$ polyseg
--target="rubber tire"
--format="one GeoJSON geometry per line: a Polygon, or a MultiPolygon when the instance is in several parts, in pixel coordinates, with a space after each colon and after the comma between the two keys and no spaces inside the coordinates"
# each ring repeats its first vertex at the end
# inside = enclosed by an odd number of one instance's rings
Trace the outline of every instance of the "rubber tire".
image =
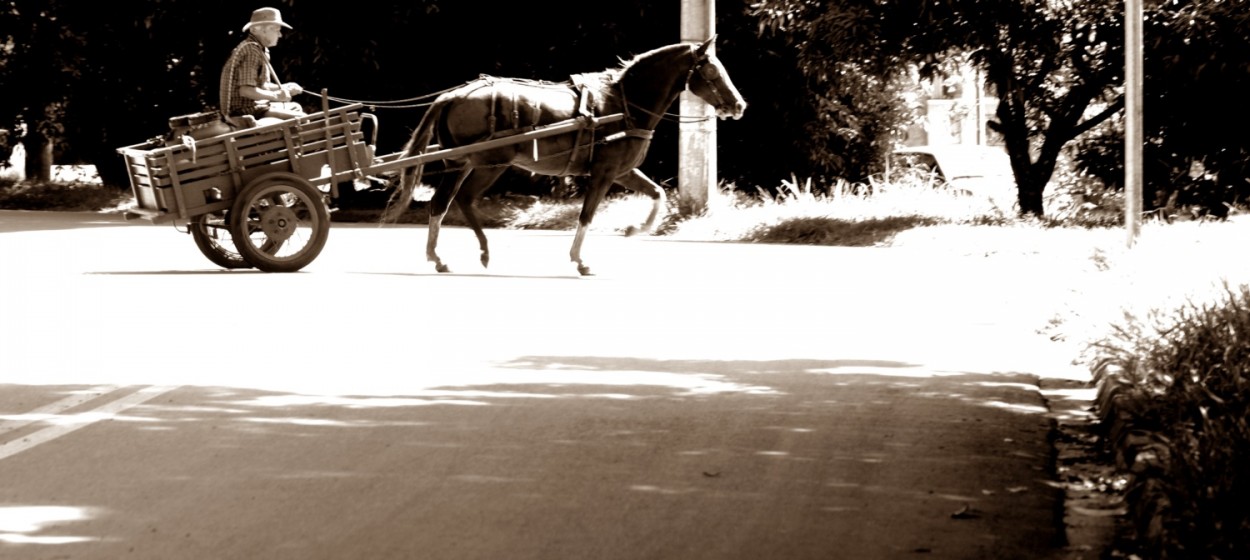
{"type": "MultiPolygon", "coordinates": [[[[212,214],[202,214],[193,218],[189,225],[190,232],[198,248],[211,262],[225,269],[243,269],[252,268],[251,264],[239,253],[233,241],[233,233],[226,239],[215,238],[209,231],[223,232],[230,233],[230,227],[228,223],[224,223],[210,227],[206,224],[211,219],[220,219],[212,214]]],[[[230,216],[226,215],[224,220],[228,220],[230,216]]]]}
{"type": "MultiPolygon", "coordinates": [[[[321,252],[328,237],[330,222],[329,213],[322,194],[303,178],[293,174],[283,173],[276,176],[268,175],[247,186],[235,201],[232,212],[231,231],[239,252],[248,263],[265,272],[295,272],[310,264],[321,252]],[[288,203],[294,196],[295,204],[279,212],[286,215],[276,217],[296,219],[298,225],[310,227],[312,231],[305,244],[291,255],[279,256],[270,250],[273,239],[265,232],[261,221],[265,208],[276,209],[272,199],[275,195],[284,197],[288,203]],[[287,212],[292,208],[308,211],[303,215],[292,215],[300,212],[287,212]]],[[[287,228],[284,221],[279,227],[287,228]]]]}

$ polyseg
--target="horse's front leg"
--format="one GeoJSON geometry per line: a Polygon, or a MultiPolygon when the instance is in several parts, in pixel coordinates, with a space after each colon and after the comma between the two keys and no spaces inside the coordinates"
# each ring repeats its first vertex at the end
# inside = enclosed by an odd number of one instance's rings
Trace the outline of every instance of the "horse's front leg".
{"type": "Polygon", "coordinates": [[[570,251],[570,258],[572,262],[576,263],[579,274],[583,276],[587,276],[591,275],[589,267],[585,265],[580,255],[581,249],[585,236],[587,230],[587,226],[579,223],[575,235],[574,241],[570,251]]]}
{"type": "Polygon", "coordinates": [[[577,264],[578,273],[584,276],[591,275],[590,269],[583,261],[581,257],[581,249],[586,235],[594,216],[606,193],[613,181],[611,175],[600,174],[592,176],[589,187],[585,196],[573,244],[570,251],[570,260],[577,264]]]}
{"type": "Polygon", "coordinates": [[[663,188],[645,175],[639,169],[635,168],[616,179],[615,183],[631,191],[649,196],[653,201],[652,207],[644,222],[639,226],[629,226],[625,231],[625,236],[631,236],[639,233],[650,234],[653,230],[657,218],[661,210],[666,205],[666,197],[663,188]]]}

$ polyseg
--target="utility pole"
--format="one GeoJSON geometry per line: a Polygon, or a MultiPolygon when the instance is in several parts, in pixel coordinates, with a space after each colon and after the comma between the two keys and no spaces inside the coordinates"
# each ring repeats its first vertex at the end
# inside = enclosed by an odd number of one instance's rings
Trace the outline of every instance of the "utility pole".
{"type": "Polygon", "coordinates": [[[1126,42],[1125,89],[1126,128],[1125,133],[1125,221],[1128,247],[1133,247],[1140,232],[1140,223],[1143,206],[1142,166],[1144,137],[1143,132],[1143,13],[1142,0],[1126,0],[1125,17],[1126,42]]]}
{"type": "MultiPolygon", "coordinates": [[[[678,180],[679,208],[683,215],[697,214],[706,208],[709,196],[715,195],[717,182],[716,122],[714,108],[688,91],[683,91],[680,97],[678,180]]],[[[704,42],[715,34],[714,0],[681,0],[681,41],[686,42],[704,42]]],[[[710,52],[714,51],[715,46],[711,45],[710,52]]]]}

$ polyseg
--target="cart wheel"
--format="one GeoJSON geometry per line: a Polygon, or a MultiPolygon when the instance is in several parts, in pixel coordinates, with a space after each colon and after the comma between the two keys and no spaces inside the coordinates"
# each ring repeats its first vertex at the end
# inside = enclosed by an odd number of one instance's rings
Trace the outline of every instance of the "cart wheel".
{"type": "Polygon", "coordinates": [[[284,173],[277,175],[268,175],[246,187],[234,203],[230,228],[239,252],[248,263],[265,272],[296,272],[311,263],[323,248],[328,236],[330,224],[329,214],[321,194],[303,178],[293,174],[284,173]]]}
{"type": "Polygon", "coordinates": [[[237,250],[228,223],[228,215],[224,212],[202,214],[194,217],[190,223],[190,231],[197,246],[204,255],[215,264],[227,269],[240,269],[252,267],[237,250]]]}

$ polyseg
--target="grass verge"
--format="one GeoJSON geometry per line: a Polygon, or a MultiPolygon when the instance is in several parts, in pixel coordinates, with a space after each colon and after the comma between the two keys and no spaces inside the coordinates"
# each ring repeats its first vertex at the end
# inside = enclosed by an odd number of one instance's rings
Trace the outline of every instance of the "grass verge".
{"type": "Polygon", "coordinates": [[[122,207],[133,199],[128,191],[89,183],[62,183],[58,182],[40,183],[34,182],[26,183],[0,179],[0,209],[62,211],[105,211],[122,207]]]}

